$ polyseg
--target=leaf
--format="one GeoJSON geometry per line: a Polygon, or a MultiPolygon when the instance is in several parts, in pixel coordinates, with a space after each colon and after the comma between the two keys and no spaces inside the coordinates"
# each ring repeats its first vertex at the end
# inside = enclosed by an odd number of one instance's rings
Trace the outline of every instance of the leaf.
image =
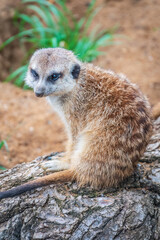
{"type": "Polygon", "coordinates": [[[4,140],[3,139],[0,143],[0,150],[4,145],[5,147],[5,148],[8,152],[9,150],[8,145],[6,141],[4,140]]]}
{"type": "Polygon", "coordinates": [[[3,140],[5,148],[9,153],[8,143],[7,145],[7,142],[5,140],[3,140]]]}
{"type": "Polygon", "coordinates": [[[1,141],[0,144],[0,149],[3,147],[4,143],[4,141],[1,141]]]}
{"type": "Polygon", "coordinates": [[[6,170],[8,169],[2,166],[0,166],[0,170],[6,170]]]}
{"type": "Polygon", "coordinates": [[[28,34],[29,36],[32,32],[33,34],[33,31],[36,31],[34,29],[30,29],[25,31],[24,31],[17,34],[11,37],[3,43],[0,45],[0,50],[1,50],[7,45],[15,40],[19,38],[21,38],[28,34]]]}
{"type": "Polygon", "coordinates": [[[21,73],[24,73],[25,69],[26,71],[26,66],[26,65],[19,68],[11,74],[10,73],[9,77],[7,77],[5,81],[8,82],[15,78],[15,77],[21,73]]]}

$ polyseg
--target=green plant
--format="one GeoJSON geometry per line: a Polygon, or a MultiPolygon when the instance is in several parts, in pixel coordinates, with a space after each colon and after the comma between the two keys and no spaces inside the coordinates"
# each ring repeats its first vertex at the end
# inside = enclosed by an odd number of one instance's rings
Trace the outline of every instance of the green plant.
{"type": "Polygon", "coordinates": [[[6,170],[6,168],[2,166],[0,166],[0,170],[6,170]]]}
{"type": "Polygon", "coordinates": [[[0,151],[3,146],[4,145],[7,151],[9,151],[7,142],[4,140],[3,139],[0,143],[0,151]]]}
{"type": "MultiPolygon", "coordinates": [[[[113,43],[113,30],[100,30],[100,26],[96,26],[94,30],[90,31],[90,27],[93,19],[95,15],[96,15],[100,8],[95,8],[95,4],[96,0],[92,0],[89,6],[86,11],[85,15],[78,21],[73,14],[66,5],[66,0],[56,0],[56,5],[49,2],[45,0],[23,0],[22,3],[28,3],[27,8],[34,12],[36,14],[29,15],[22,13],[17,12],[15,16],[15,20],[18,25],[19,29],[19,33],[17,35],[13,36],[7,40],[0,46],[0,50],[4,48],[8,44],[16,39],[20,39],[24,43],[30,43],[30,50],[26,57],[26,60],[37,48],[56,47],[63,47],[70,50],[74,51],[78,58],[84,61],[89,62],[93,61],[96,57],[103,53],[97,49],[102,46],[105,46],[113,43]]],[[[13,79],[17,79],[13,82],[20,87],[24,86],[23,80],[27,69],[27,65],[23,65],[15,71],[9,75],[6,81],[13,81],[13,79]]]]}
{"type": "MultiPolygon", "coordinates": [[[[5,146],[6,150],[9,151],[7,143],[4,139],[3,141],[0,142],[0,151],[2,147],[5,146]]],[[[4,167],[0,165],[0,170],[6,170],[6,168],[4,168],[4,167]]]]}

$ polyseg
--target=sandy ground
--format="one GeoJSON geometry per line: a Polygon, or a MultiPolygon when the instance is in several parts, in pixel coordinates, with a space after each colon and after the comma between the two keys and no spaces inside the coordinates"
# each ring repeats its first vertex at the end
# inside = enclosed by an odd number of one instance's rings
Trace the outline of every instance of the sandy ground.
{"type": "MultiPolygon", "coordinates": [[[[141,89],[148,97],[152,105],[160,102],[160,69],[159,65],[160,57],[160,2],[157,0],[123,0],[119,1],[113,0],[98,0],[97,5],[103,4],[101,12],[96,17],[92,27],[94,28],[97,23],[102,25],[105,29],[113,26],[117,26],[117,34],[122,35],[118,39],[121,43],[111,46],[102,48],[106,54],[98,58],[94,63],[106,69],[111,69],[117,72],[121,72],[128,76],[131,81],[137,83],[141,89]]],[[[25,161],[30,161],[40,155],[44,155],[53,151],[63,151],[66,138],[63,128],[63,125],[59,119],[53,112],[44,99],[39,99],[35,97],[32,91],[23,91],[10,84],[0,83],[0,140],[4,139],[8,142],[9,152],[3,147],[0,151],[0,164],[8,168],[12,167],[16,164],[25,161]]],[[[15,43],[4,50],[0,56],[0,79],[3,80],[7,75],[12,67],[18,66],[23,55],[17,43],[15,43]]],[[[82,0],[82,2],[70,0],[69,5],[78,17],[82,15],[89,1],[82,0]]],[[[13,10],[15,2],[2,0],[0,4],[0,19],[7,14],[13,15],[12,11],[8,12],[4,7],[8,3],[7,8],[13,10]]],[[[5,20],[6,27],[2,29],[7,33],[0,36],[0,41],[11,32],[13,33],[11,22],[9,20],[5,20]]],[[[156,108],[159,109],[160,105],[156,108]]]]}
{"type": "Polygon", "coordinates": [[[62,151],[64,150],[64,144],[65,137],[62,124],[58,117],[54,113],[45,99],[39,99],[35,97],[32,91],[24,91],[10,84],[0,83],[0,91],[1,95],[0,100],[0,120],[1,124],[0,133],[1,138],[6,140],[9,148],[9,152],[3,147],[0,152],[0,165],[7,167],[13,167],[16,163],[20,163],[26,161],[30,161],[38,156],[46,154],[51,152],[62,151]]]}

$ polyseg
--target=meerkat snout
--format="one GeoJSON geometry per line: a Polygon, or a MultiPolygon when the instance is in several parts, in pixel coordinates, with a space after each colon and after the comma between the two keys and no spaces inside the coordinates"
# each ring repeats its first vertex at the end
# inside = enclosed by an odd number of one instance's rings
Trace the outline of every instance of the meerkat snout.
{"type": "Polygon", "coordinates": [[[45,88],[40,88],[35,91],[35,95],[38,97],[43,97],[45,92],[45,88]]]}
{"type": "Polygon", "coordinates": [[[45,81],[43,79],[39,79],[35,85],[34,88],[34,92],[37,97],[41,97],[45,96],[46,92],[45,81]]]}

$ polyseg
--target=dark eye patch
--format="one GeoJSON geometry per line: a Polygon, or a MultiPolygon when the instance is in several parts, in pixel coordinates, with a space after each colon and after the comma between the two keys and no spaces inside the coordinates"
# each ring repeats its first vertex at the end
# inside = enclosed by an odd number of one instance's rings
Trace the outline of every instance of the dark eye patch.
{"type": "Polygon", "coordinates": [[[80,65],[79,64],[75,64],[73,67],[72,71],[71,72],[72,75],[74,79],[78,79],[80,71],[80,65]]]}
{"type": "Polygon", "coordinates": [[[37,79],[39,78],[39,76],[37,72],[35,70],[31,69],[31,73],[34,78],[37,79]]]}
{"type": "Polygon", "coordinates": [[[62,75],[61,73],[53,73],[52,75],[48,76],[47,80],[51,82],[54,82],[59,79],[62,75]]]}

